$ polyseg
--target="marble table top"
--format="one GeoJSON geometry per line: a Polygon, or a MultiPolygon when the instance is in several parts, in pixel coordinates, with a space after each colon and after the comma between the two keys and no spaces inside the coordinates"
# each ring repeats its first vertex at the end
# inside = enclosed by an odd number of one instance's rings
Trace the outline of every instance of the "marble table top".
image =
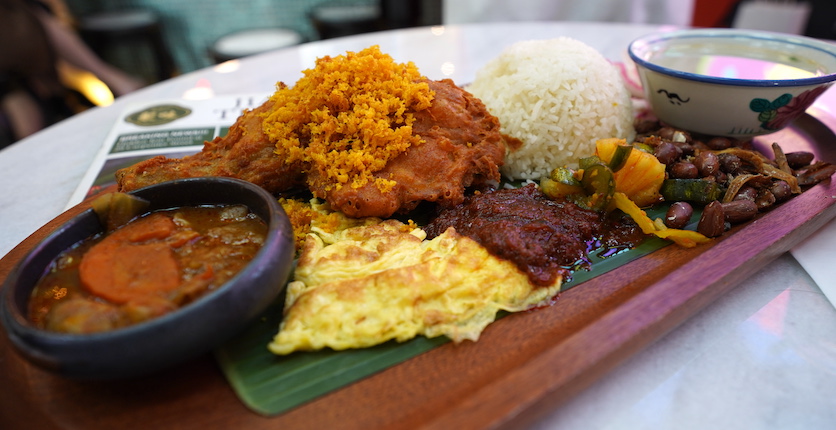
{"type": "MultiPolygon", "coordinates": [[[[836,228],[832,224],[810,238],[807,244],[781,256],[686,323],[632,358],[545,417],[533,428],[636,429],[831,429],[836,423],[836,310],[823,291],[836,283],[819,262],[831,255],[836,228]]],[[[461,84],[472,81],[476,71],[504,47],[520,40],[569,36],[589,44],[614,61],[624,60],[627,44],[636,37],[662,28],[657,26],[569,22],[476,24],[391,31],[309,43],[212,67],[173,78],[119,98],[109,107],[90,109],[0,151],[0,255],[4,255],[42,225],[63,211],[117,117],[129,103],[159,99],[211,97],[217,95],[272,92],[277,81],[295,82],[318,57],[356,51],[375,44],[398,61],[412,61],[431,79],[449,78],[461,84]]],[[[815,108],[836,115],[836,92],[830,90],[815,108]]]]}

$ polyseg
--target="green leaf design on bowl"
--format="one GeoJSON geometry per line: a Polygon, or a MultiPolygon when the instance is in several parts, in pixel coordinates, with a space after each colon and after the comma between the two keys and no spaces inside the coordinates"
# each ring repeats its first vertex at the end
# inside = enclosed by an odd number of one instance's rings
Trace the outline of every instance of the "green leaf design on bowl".
{"type": "Polygon", "coordinates": [[[758,113],[758,121],[761,122],[761,127],[768,130],[774,129],[768,124],[778,116],[778,109],[787,105],[792,101],[792,94],[786,93],[772,101],[762,98],[755,98],[751,100],[749,106],[751,110],[758,113]]]}

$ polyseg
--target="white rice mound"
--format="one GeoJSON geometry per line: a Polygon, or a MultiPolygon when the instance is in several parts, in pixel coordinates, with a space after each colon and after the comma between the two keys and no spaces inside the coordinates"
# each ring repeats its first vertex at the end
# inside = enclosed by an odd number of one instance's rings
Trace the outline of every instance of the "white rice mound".
{"type": "Polygon", "coordinates": [[[564,36],[556,39],[524,41],[511,46],[477,72],[474,82],[466,89],[484,103],[491,113],[499,118],[503,133],[523,142],[520,148],[507,154],[501,172],[511,180],[536,180],[548,175],[554,168],[563,166],[576,167],[578,159],[594,154],[596,140],[613,137],[632,140],[635,134],[633,126],[633,111],[630,94],[617,68],[593,48],[579,41],[564,36]]]}

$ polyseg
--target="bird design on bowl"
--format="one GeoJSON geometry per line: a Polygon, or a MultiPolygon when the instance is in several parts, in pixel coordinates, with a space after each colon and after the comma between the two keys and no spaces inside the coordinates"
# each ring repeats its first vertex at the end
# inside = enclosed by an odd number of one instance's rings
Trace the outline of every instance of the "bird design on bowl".
{"type": "Polygon", "coordinates": [[[660,89],[656,92],[659,94],[664,94],[668,99],[671,104],[680,105],[684,103],[688,103],[690,101],[690,97],[683,99],[676,93],[672,93],[665,89],[660,89]]]}

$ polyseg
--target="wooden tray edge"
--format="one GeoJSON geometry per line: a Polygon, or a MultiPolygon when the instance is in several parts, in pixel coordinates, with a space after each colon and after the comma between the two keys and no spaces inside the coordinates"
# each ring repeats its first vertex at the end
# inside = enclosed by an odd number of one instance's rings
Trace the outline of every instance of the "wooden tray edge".
{"type": "Polygon", "coordinates": [[[794,199],[792,205],[783,205],[728,237],[710,249],[694,258],[692,265],[686,265],[671,273],[565,340],[544,351],[522,366],[482,387],[454,408],[428,422],[426,428],[518,428],[536,422],[562,402],[574,396],[635,354],[661,338],[735,287],[742,281],[809,236],[836,216],[836,181],[831,180],[814,187],[794,199]],[[750,237],[764,237],[776,225],[780,225],[779,234],[754,246],[749,246],[750,237]],[[717,271],[705,275],[704,265],[718,267],[717,271]],[[681,286],[683,280],[697,280],[684,290],[681,286]],[[740,265],[716,264],[730,260],[743,261],[740,265]],[[654,308],[654,314],[650,315],[644,310],[654,308]]]}

